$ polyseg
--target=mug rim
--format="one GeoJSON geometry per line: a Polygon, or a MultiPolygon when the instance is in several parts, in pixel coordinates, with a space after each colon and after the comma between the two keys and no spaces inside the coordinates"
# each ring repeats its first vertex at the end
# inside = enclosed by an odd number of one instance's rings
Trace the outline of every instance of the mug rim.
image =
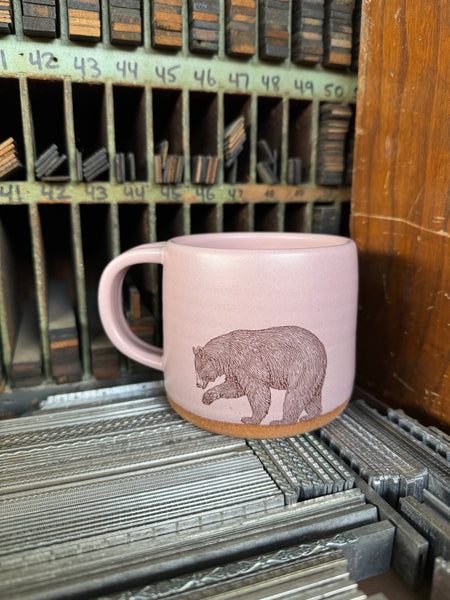
{"type": "Polygon", "coordinates": [[[329,234],[294,232],[277,232],[256,231],[252,232],[242,232],[202,233],[177,236],[168,241],[177,246],[199,250],[243,252],[274,252],[283,251],[291,252],[335,249],[355,243],[351,238],[339,235],[329,234]]]}

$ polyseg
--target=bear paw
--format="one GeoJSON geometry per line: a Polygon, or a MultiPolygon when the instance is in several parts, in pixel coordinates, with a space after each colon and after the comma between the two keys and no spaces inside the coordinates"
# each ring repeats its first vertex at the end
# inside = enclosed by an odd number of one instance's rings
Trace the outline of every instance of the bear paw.
{"type": "Polygon", "coordinates": [[[271,426],[275,426],[288,425],[293,424],[293,422],[288,420],[272,420],[270,424],[271,426]]]}
{"type": "Polygon", "coordinates": [[[248,425],[257,425],[261,423],[262,419],[258,419],[253,417],[243,417],[241,420],[242,423],[248,425]]]}
{"type": "Polygon", "coordinates": [[[214,388],[204,393],[202,398],[202,402],[207,405],[211,404],[214,401],[220,398],[221,397],[220,392],[216,391],[214,388]]]}

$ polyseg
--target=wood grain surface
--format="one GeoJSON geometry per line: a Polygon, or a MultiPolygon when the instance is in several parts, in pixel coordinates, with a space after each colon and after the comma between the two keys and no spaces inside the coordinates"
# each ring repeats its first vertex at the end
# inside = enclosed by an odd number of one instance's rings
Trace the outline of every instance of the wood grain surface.
{"type": "Polygon", "coordinates": [[[450,4],[445,0],[428,3],[403,0],[374,2],[364,1],[361,36],[352,199],[351,234],[358,244],[360,255],[360,307],[359,318],[357,384],[383,401],[427,422],[432,422],[448,430],[450,423],[449,325],[450,321],[449,198],[449,107],[450,4]]]}

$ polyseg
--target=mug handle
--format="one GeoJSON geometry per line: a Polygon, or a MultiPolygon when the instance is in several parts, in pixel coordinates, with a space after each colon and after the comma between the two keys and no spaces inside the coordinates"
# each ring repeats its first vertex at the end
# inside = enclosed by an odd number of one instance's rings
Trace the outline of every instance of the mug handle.
{"type": "Polygon", "coordinates": [[[163,264],[164,256],[164,249],[166,242],[160,243],[144,244],[131,249],[119,255],[108,264],[104,270],[100,279],[98,293],[98,302],[100,317],[105,331],[111,341],[123,354],[140,363],[159,370],[163,371],[163,350],[139,339],[131,330],[123,313],[122,298],[122,284],[127,271],[133,265],[149,263],[156,263],[163,264]]]}

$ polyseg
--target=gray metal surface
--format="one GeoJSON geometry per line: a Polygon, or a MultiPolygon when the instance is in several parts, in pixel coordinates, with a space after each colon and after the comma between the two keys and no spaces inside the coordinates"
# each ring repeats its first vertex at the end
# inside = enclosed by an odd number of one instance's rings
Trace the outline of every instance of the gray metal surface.
{"type": "Polygon", "coordinates": [[[408,416],[403,410],[399,409],[395,410],[389,407],[387,411],[387,416],[390,421],[396,424],[402,429],[408,432],[413,437],[432,449],[447,460],[450,460],[450,440],[443,432],[439,432],[436,428],[424,426],[418,421],[408,416]]]}
{"type": "Polygon", "coordinates": [[[62,393],[50,395],[40,402],[39,407],[41,411],[79,407],[95,404],[96,405],[118,401],[122,402],[127,399],[152,396],[165,394],[164,382],[161,380],[156,381],[145,382],[93,389],[83,391],[62,393]]]}
{"type": "Polygon", "coordinates": [[[428,490],[424,490],[423,499],[423,503],[428,506],[440,515],[444,519],[450,522],[450,506],[441,501],[441,500],[432,494],[428,490]]]}
{"type": "Polygon", "coordinates": [[[409,522],[429,541],[430,547],[430,562],[440,556],[446,560],[450,560],[450,522],[438,512],[434,510],[431,506],[418,502],[415,498],[408,497],[400,499],[399,513],[409,522]]]}
{"type": "Polygon", "coordinates": [[[129,592],[101,598],[100,600],[157,600],[179,598],[183,600],[199,600],[206,597],[213,599],[232,597],[273,598],[274,588],[281,597],[293,593],[295,598],[315,598],[328,595],[338,599],[344,597],[364,600],[367,596],[358,590],[355,582],[350,579],[345,558],[340,550],[322,550],[317,546],[311,545],[286,548],[280,551],[225,564],[217,567],[166,580],[129,592]]]}
{"type": "Polygon", "coordinates": [[[441,557],[435,558],[434,566],[431,590],[430,600],[442,600],[450,597],[450,561],[445,560],[441,557]]]}
{"type": "MultiPolygon", "coordinates": [[[[323,506],[315,512],[310,505],[306,510],[299,505],[246,515],[244,506],[241,515],[221,522],[209,523],[207,513],[201,525],[193,522],[194,528],[178,531],[177,527],[165,533],[164,523],[151,529],[130,524],[128,530],[123,528],[103,535],[91,533],[90,537],[59,538],[54,535],[46,544],[36,549],[32,532],[28,540],[30,548],[17,553],[12,547],[10,553],[1,557],[3,573],[0,585],[0,595],[11,590],[15,591],[11,598],[47,598],[74,597],[114,586],[125,587],[142,581],[200,568],[290,544],[324,538],[358,525],[374,523],[376,519],[376,510],[369,506],[346,508],[328,510],[323,506]],[[154,538],[149,538],[149,533],[154,533],[154,538]]],[[[393,527],[375,523],[379,528],[386,529],[388,535],[393,535],[393,527]]],[[[52,528],[51,512],[47,512],[47,528],[52,528]]],[[[371,548],[379,547],[379,536],[375,531],[376,545],[371,548]]],[[[367,543],[368,535],[361,538],[367,543]]]]}
{"type": "MultiPolygon", "coordinates": [[[[412,588],[423,583],[429,537],[433,555],[448,552],[448,505],[428,491],[423,491],[423,466],[404,450],[402,438],[395,438],[385,462],[392,471],[372,476],[371,484],[392,499],[409,489],[423,497],[423,504],[412,498],[402,498],[403,513],[413,507],[417,520],[408,522],[350,467],[370,466],[374,456],[381,462],[381,446],[375,447],[376,432],[385,444],[388,435],[371,412],[352,406],[338,422],[344,424],[338,438],[343,450],[341,459],[314,433],[277,440],[246,441],[205,432],[180,419],[169,407],[160,381],[150,385],[107,389],[98,396],[94,393],[62,395],[33,416],[0,424],[0,458],[2,465],[0,496],[0,596],[13,600],[87,597],[164,581],[158,589],[171,589],[173,579],[192,581],[192,572],[226,572],[234,562],[250,563],[252,557],[283,552],[306,565],[305,560],[339,548],[349,563],[346,569],[354,581],[392,569],[412,588]],[[344,432],[353,427],[361,439],[352,446],[358,461],[344,447],[344,432]],[[361,443],[364,431],[368,443],[361,443]]],[[[292,570],[284,564],[273,567],[273,579],[263,586],[257,573],[259,566],[250,569],[244,585],[233,583],[233,576],[215,581],[214,595],[207,596],[203,583],[185,598],[269,598],[278,593],[280,598],[362,598],[352,582],[349,588],[340,575],[334,580],[331,571],[292,570]]],[[[430,448],[426,447],[438,460],[446,460],[430,448]]]]}
{"type": "Polygon", "coordinates": [[[249,440],[249,445],[261,459],[264,465],[269,468],[272,475],[287,483],[295,500],[303,500],[353,488],[354,480],[350,473],[341,466],[337,467],[335,462],[327,451],[324,444],[309,434],[299,436],[284,439],[266,440],[249,440]]]}
{"type": "MultiPolygon", "coordinates": [[[[450,466],[447,460],[443,457],[437,454],[434,450],[406,432],[402,428],[381,415],[380,413],[360,400],[352,404],[352,409],[360,418],[364,419],[365,424],[370,423],[372,428],[376,428],[376,430],[381,439],[385,439],[387,445],[400,447],[409,454],[410,458],[408,460],[412,464],[416,461],[420,462],[428,471],[428,479],[425,487],[432,493],[446,503],[450,505],[450,466]]],[[[410,494],[420,500],[422,499],[419,494],[410,494]]]]}
{"type": "MultiPolygon", "coordinates": [[[[377,508],[380,519],[388,519],[395,527],[395,535],[392,556],[392,568],[402,581],[411,589],[419,589],[425,581],[425,569],[428,555],[429,545],[428,541],[386,501],[361,477],[357,473],[353,473],[355,478],[355,485],[365,494],[366,500],[377,508]]],[[[340,458],[335,459],[344,462],[340,458]]]]}
{"type": "Polygon", "coordinates": [[[325,547],[344,547],[355,578],[390,565],[393,528],[389,523],[378,523],[377,508],[365,502],[365,495],[352,487],[355,480],[320,441],[311,436],[274,441],[262,449],[276,459],[287,486],[282,488],[261,453],[255,453],[245,440],[216,435],[202,430],[182,420],[169,406],[160,383],[105,390],[100,394],[80,393],[52,398],[45,410],[7,424],[0,423],[0,457],[3,467],[0,494],[0,594],[9,598],[72,598],[111,589],[223,563],[293,544],[327,540],[325,547]],[[284,507],[292,481],[300,481],[304,476],[310,495],[321,495],[284,507]],[[383,548],[383,561],[379,560],[377,548],[383,548]]]}
{"type": "Polygon", "coordinates": [[[320,437],[349,464],[364,479],[371,485],[375,491],[389,502],[392,506],[396,507],[399,497],[411,495],[421,500],[423,491],[427,484],[428,478],[427,468],[407,451],[403,445],[385,436],[383,428],[378,425],[376,421],[363,413],[351,403],[343,414],[335,420],[321,428],[320,437]]]}

